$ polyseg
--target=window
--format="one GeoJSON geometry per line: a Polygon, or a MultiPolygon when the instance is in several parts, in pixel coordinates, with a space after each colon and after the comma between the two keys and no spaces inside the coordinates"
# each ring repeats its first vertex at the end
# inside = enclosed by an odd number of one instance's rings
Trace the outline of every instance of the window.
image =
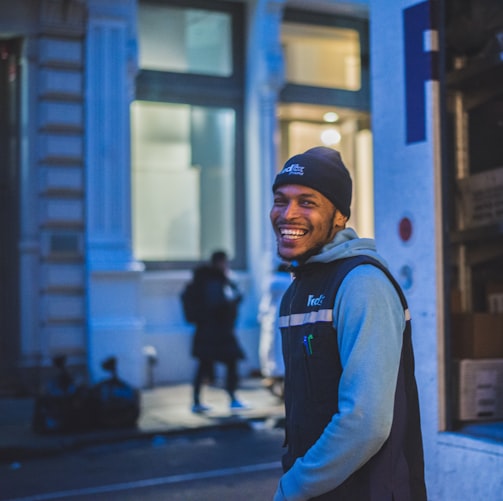
{"type": "Polygon", "coordinates": [[[281,34],[286,66],[286,84],[281,93],[281,102],[301,103],[318,105],[339,106],[359,111],[367,112],[370,108],[368,42],[368,23],[364,20],[335,15],[286,8],[281,34]]]}
{"type": "Polygon", "coordinates": [[[136,258],[144,261],[149,268],[182,267],[207,258],[216,249],[223,249],[233,256],[233,266],[239,267],[245,264],[244,226],[243,149],[243,77],[242,8],[240,4],[212,2],[211,7],[205,6],[207,2],[141,2],[139,8],[140,71],[137,79],[136,98],[131,108],[133,227],[133,247],[136,258]]]}
{"type": "Polygon", "coordinates": [[[233,231],[234,225],[233,196],[234,188],[234,145],[227,139],[235,136],[235,115],[232,109],[206,107],[143,101],[136,101],[132,107],[133,128],[132,132],[133,142],[132,162],[133,168],[134,231],[135,251],[137,258],[148,261],[178,260],[200,260],[203,252],[222,247],[233,251],[235,247],[233,231]]]}
{"type": "Polygon", "coordinates": [[[229,76],[232,72],[231,17],[228,13],[213,12],[206,10],[175,7],[151,4],[142,4],[139,11],[139,22],[141,42],[140,51],[140,67],[146,69],[225,76],[229,76]]]}
{"type": "MultiPolygon", "coordinates": [[[[503,442],[503,237],[503,71],[502,48],[493,42],[493,35],[481,29],[468,45],[464,36],[446,36],[441,47],[444,52],[440,60],[446,65],[443,131],[445,160],[442,165],[444,208],[443,216],[445,252],[444,273],[447,286],[444,293],[446,307],[445,324],[445,367],[446,395],[442,404],[445,408],[445,420],[441,424],[441,428],[494,441],[503,442]]],[[[465,19],[474,19],[469,6],[451,2],[447,14],[444,35],[457,33],[465,19]]],[[[503,17],[503,5],[491,10],[491,19],[503,17]]]]}
{"type": "Polygon", "coordinates": [[[361,89],[360,39],[358,31],[354,29],[311,25],[285,22],[283,26],[282,37],[286,62],[286,78],[289,83],[322,87],[331,87],[355,91],[361,89]]]}

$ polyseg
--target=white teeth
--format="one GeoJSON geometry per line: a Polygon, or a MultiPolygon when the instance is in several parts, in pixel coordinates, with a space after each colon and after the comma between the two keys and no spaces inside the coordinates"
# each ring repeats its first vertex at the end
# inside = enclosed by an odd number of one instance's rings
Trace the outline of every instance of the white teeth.
{"type": "Polygon", "coordinates": [[[281,228],[280,233],[282,237],[293,238],[299,238],[303,236],[306,232],[305,230],[287,229],[282,229],[281,228]]]}

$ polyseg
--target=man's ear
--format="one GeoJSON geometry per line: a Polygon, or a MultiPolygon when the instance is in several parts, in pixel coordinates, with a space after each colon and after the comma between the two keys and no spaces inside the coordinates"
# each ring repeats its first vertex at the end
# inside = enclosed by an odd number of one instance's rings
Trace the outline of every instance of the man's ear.
{"type": "Polygon", "coordinates": [[[337,227],[344,228],[348,219],[348,217],[343,214],[337,209],[336,208],[335,223],[335,224],[337,227]]]}

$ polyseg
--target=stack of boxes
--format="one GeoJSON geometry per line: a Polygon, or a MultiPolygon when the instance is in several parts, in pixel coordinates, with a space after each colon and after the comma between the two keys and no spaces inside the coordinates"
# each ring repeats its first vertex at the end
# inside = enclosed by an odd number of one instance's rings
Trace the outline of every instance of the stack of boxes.
{"type": "Polygon", "coordinates": [[[488,295],[489,313],[454,313],[452,319],[452,342],[451,346],[454,359],[454,381],[456,388],[457,401],[455,408],[455,418],[462,421],[473,420],[490,420],[503,419],[503,285],[488,295]]]}
{"type": "MultiPolygon", "coordinates": [[[[454,381],[456,392],[455,418],[462,421],[503,419],[503,282],[486,283],[485,291],[487,307],[485,312],[460,312],[459,292],[453,295],[451,333],[451,347],[454,360],[454,381]]],[[[460,209],[463,213],[464,228],[469,229],[499,227],[503,225],[503,168],[497,168],[468,177],[459,181],[461,200],[460,209]]],[[[499,230],[494,230],[497,236],[499,230]]]]}
{"type": "Polygon", "coordinates": [[[474,228],[488,226],[503,221],[503,167],[501,167],[473,175],[459,180],[458,184],[460,196],[460,208],[463,212],[463,220],[466,228],[474,228]]]}

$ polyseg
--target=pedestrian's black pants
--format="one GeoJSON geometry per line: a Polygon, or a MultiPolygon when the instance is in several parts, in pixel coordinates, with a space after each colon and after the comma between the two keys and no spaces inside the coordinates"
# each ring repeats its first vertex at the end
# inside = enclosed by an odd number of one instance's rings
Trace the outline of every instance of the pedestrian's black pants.
{"type": "MultiPolygon", "coordinates": [[[[201,387],[205,379],[213,380],[214,363],[212,360],[206,359],[200,359],[196,372],[193,384],[193,396],[195,405],[200,403],[200,395],[201,387]]],[[[223,362],[226,366],[226,384],[225,388],[231,399],[231,400],[235,398],[235,393],[238,384],[237,361],[235,360],[231,360],[223,362]]]]}

